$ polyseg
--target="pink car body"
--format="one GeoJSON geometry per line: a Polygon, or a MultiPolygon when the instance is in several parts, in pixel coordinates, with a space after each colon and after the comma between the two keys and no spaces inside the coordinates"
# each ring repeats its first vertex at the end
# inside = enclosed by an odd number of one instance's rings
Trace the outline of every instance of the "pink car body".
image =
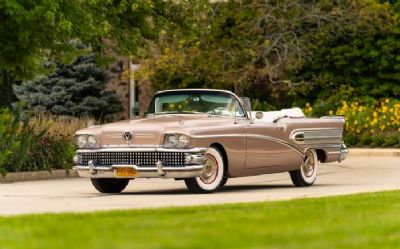
{"type": "MultiPolygon", "coordinates": [[[[163,91],[156,94],[150,107],[150,112],[144,119],[126,120],[79,130],[75,135],[80,145],[86,144],[77,150],[74,160],[76,165],[74,169],[78,171],[80,176],[95,179],[109,179],[102,181],[113,182],[111,180],[141,178],[172,178],[186,180],[186,183],[197,180],[200,185],[205,182],[200,179],[207,173],[216,175],[223,171],[222,179],[218,186],[210,190],[206,188],[198,190],[188,187],[195,192],[211,192],[221,187],[228,178],[284,172],[301,172],[303,166],[312,160],[312,167],[316,167],[317,162],[325,163],[345,160],[348,151],[342,140],[344,118],[336,116],[317,118],[309,118],[304,116],[301,110],[297,108],[287,109],[275,112],[253,112],[246,109],[246,102],[229,91],[219,90],[184,89],[163,91]],[[215,172],[207,171],[207,157],[215,172]],[[192,103],[194,103],[196,111],[189,111],[192,103]],[[159,111],[167,108],[181,111],[159,111]],[[213,148],[211,156],[206,156],[209,149],[213,148]],[[201,112],[197,110],[205,107],[207,111],[201,112]]],[[[94,180],[94,186],[102,192],[114,192],[112,191],[103,191],[95,186],[100,180],[94,180]]]]}

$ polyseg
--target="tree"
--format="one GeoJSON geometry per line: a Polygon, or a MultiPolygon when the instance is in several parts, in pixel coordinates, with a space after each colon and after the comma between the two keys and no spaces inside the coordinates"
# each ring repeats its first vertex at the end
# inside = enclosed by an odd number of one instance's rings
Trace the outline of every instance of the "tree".
{"type": "Polygon", "coordinates": [[[123,110],[118,96],[114,92],[105,90],[108,77],[107,71],[94,65],[94,55],[79,57],[72,65],[59,65],[54,72],[49,76],[45,76],[33,81],[29,81],[21,85],[14,85],[14,90],[19,100],[27,104],[27,109],[32,109],[37,112],[50,112],[57,115],[84,116],[91,116],[97,119],[108,120],[112,120],[117,113],[123,110]]]}
{"type": "MultiPolygon", "coordinates": [[[[10,80],[3,84],[3,88],[10,85],[13,80],[30,79],[43,71],[43,60],[60,62],[65,64],[72,63],[77,54],[74,45],[71,40],[78,39],[83,43],[92,47],[95,52],[103,57],[110,55],[109,50],[110,45],[117,55],[132,56],[146,56],[146,51],[157,38],[161,29],[167,29],[169,25],[180,24],[182,12],[188,10],[192,11],[203,6],[206,1],[183,1],[177,5],[171,1],[157,0],[143,0],[110,1],[96,0],[86,1],[64,0],[9,0],[0,2],[0,71],[10,80]]],[[[5,88],[3,92],[11,92],[11,88],[5,88]]]]}
{"type": "Polygon", "coordinates": [[[322,1],[286,0],[272,1],[247,0],[215,3],[209,12],[194,16],[187,16],[187,20],[196,20],[198,28],[189,33],[185,31],[177,32],[170,34],[166,33],[161,39],[160,48],[156,56],[145,62],[141,74],[141,78],[150,80],[156,88],[193,87],[204,87],[223,88],[232,90],[239,94],[245,93],[264,102],[268,102],[278,107],[285,107],[289,106],[300,97],[307,96],[314,87],[314,82],[308,78],[300,77],[304,67],[314,63],[314,56],[321,50],[329,50],[332,46],[331,42],[354,38],[356,33],[362,30],[368,31],[373,27],[380,25],[384,26],[391,20],[391,15],[385,6],[374,1],[359,0],[355,1],[322,1]]]}
{"type": "Polygon", "coordinates": [[[316,101],[315,108],[319,108],[318,114],[326,114],[327,110],[334,110],[344,100],[360,101],[372,104],[383,98],[400,98],[400,24],[396,15],[395,9],[393,5],[376,3],[364,6],[363,13],[371,13],[378,17],[370,20],[369,28],[352,25],[343,27],[347,35],[336,37],[332,39],[320,39],[317,46],[313,50],[313,60],[303,66],[302,70],[298,74],[299,79],[314,83],[313,94],[309,94],[307,99],[311,102],[316,101]]]}

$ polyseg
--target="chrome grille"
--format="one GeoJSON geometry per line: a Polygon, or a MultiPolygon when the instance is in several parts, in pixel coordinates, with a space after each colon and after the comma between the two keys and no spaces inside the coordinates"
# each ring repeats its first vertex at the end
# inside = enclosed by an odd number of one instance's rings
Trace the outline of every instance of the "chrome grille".
{"type": "Polygon", "coordinates": [[[178,152],[95,152],[91,153],[80,153],[82,160],[82,165],[86,167],[91,159],[98,166],[125,165],[135,165],[139,167],[144,167],[148,168],[152,167],[156,167],[156,162],[159,160],[163,162],[163,166],[168,167],[184,167],[185,159],[184,153],[178,152]]]}

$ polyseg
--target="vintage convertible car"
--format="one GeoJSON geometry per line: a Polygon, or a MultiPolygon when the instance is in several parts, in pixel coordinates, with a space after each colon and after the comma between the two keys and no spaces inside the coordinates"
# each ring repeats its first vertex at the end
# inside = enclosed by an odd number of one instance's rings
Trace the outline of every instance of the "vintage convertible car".
{"type": "Polygon", "coordinates": [[[324,163],[344,160],[349,152],[342,141],[344,117],[334,116],[318,118],[306,118],[299,108],[286,109],[272,112],[251,112],[249,98],[240,98],[231,92],[223,90],[183,89],[162,91],[155,94],[149,106],[145,119],[127,120],[99,126],[93,126],[76,132],[75,139],[79,148],[74,158],[75,168],[80,176],[90,178],[95,188],[102,193],[120,193],[127,185],[130,180],[137,178],[173,178],[184,181],[189,190],[196,193],[209,193],[217,190],[225,184],[228,178],[283,172],[289,172],[291,179],[295,186],[311,186],[317,177],[317,167],[319,162],[324,163]]]}

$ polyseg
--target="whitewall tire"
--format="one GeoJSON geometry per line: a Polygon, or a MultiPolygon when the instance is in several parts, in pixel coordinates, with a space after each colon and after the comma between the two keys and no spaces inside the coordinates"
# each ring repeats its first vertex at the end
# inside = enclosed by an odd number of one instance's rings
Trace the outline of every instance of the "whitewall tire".
{"type": "Polygon", "coordinates": [[[214,147],[208,149],[204,156],[205,157],[204,162],[205,167],[203,172],[201,176],[194,178],[185,179],[185,183],[189,190],[195,193],[210,193],[215,191],[219,189],[224,182],[224,178],[225,170],[223,158],[220,151],[214,147]]]}
{"type": "Polygon", "coordinates": [[[318,166],[318,159],[317,154],[315,150],[307,150],[305,154],[305,158],[303,163],[300,168],[300,169],[288,172],[290,173],[290,175],[291,179],[294,185],[298,187],[304,187],[313,185],[315,181],[317,176],[318,166]]]}

